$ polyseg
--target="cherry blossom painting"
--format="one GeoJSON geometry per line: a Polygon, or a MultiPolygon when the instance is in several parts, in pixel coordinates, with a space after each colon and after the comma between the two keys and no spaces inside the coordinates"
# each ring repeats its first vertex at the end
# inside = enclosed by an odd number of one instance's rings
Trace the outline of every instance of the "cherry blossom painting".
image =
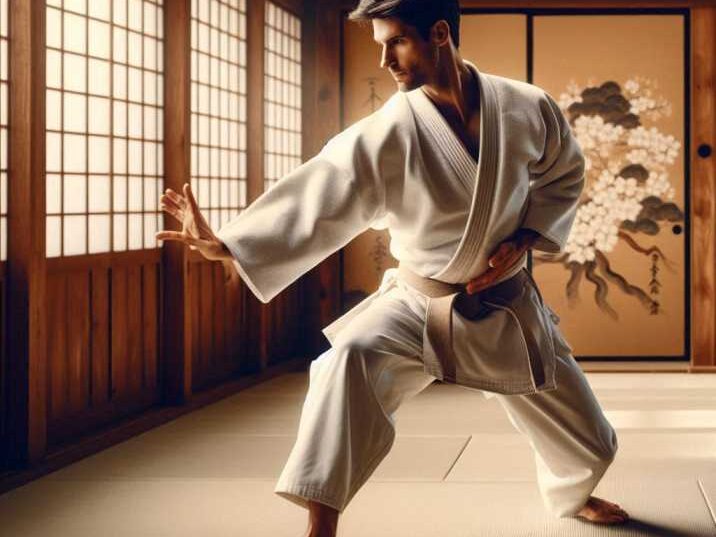
{"type": "Polygon", "coordinates": [[[570,274],[566,287],[568,301],[576,299],[581,285],[587,280],[594,289],[594,298],[599,308],[616,320],[619,312],[609,303],[609,291],[614,286],[638,302],[651,314],[659,314],[659,272],[663,269],[674,271],[674,261],[664,255],[653,239],[668,227],[668,232],[681,233],[684,209],[673,201],[675,190],[669,170],[681,152],[681,144],[675,137],[660,130],[658,124],[660,119],[671,114],[671,104],[658,94],[656,81],[643,77],[633,77],[621,83],[611,80],[582,87],[573,82],[560,94],[558,102],[583,150],[585,157],[585,186],[578,207],[574,224],[563,254],[558,256],[536,252],[534,258],[538,262],[563,264],[570,274]],[[642,255],[649,266],[651,278],[646,288],[632,283],[610,265],[609,254],[619,241],[623,241],[628,247],[642,255]]]}

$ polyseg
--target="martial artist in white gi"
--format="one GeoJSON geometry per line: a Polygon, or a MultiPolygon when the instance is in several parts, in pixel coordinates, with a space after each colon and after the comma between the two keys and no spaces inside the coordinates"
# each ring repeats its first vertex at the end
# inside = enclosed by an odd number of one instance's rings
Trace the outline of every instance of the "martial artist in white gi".
{"type": "Polygon", "coordinates": [[[517,429],[526,435],[535,452],[539,487],[547,508],[556,516],[577,516],[599,523],[623,523],[629,516],[617,505],[590,495],[615,456],[618,441],[557,325],[559,319],[544,301],[525,266],[528,248],[557,253],[563,250],[583,187],[584,157],[554,99],[537,86],[481,72],[459,56],[459,9],[457,0],[363,0],[353,17],[372,20],[375,40],[384,47],[380,64],[394,74],[399,90],[378,110],[331,139],[317,155],[287,175],[214,235],[201,214],[187,184],[183,196],[169,190],[162,197],[162,208],[183,223],[182,232],[160,231],[158,239],[183,241],[211,259],[229,260],[251,291],[264,303],[368,228],[388,228],[391,239],[390,250],[401,266],[387,271],[378,290],[323,330],[332,347],[310,364],[310,380],[295,444],[274,492],[310,510],[308,535],[334,535],[338,516],[390,450],[395,437],[394,414],[401,404],[438,379],[495,395],[517,429]]]}

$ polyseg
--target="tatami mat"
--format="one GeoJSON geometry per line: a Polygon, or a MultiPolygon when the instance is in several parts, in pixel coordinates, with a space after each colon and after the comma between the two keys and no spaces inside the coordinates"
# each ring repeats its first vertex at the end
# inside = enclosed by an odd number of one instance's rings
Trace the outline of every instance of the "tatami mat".
{"type": "MultiPolygon", "coordinates": [[[[716,375],[594,373],[587,376],[612,423],[617,428],[620,448],[616,459],[595,493],[619,503],[632,514],[632,521],[624,528],[597,526],[575,519],[553,519],[543,508],[536,484],[533,454],[525,438],[514,430],[497,399],[486,400],[480,392],[436,383],[399,409],[395,416],[397,437],[392,449],[340,518],[339,537],[373,537],[642,536],[687,537],[716,536],[716,524],[712,516],[716,499],[716,375]]],[[[308,382],[308,373],[294,373],[277,378],[195,412],[0,496],[0,534],[4,537],[165,537],[201,536],[218,537],[302,537],[306,524],[306,511],[272,493],[293,443],[308,382]]]]}

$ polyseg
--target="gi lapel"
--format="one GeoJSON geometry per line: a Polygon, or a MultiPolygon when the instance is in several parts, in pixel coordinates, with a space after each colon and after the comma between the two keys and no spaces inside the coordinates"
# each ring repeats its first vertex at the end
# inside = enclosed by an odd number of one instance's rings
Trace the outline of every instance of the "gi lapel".
{"type": "Polygon", "coordinates": [[[448,167],[452,168],[455,174],[465,189],[468,195],[473,196],[474,186],[478,165],[433,103],[420,88],[407,94],[412,108],[416,116],[435,140],[437,149],[437,155],[448,167]]]}

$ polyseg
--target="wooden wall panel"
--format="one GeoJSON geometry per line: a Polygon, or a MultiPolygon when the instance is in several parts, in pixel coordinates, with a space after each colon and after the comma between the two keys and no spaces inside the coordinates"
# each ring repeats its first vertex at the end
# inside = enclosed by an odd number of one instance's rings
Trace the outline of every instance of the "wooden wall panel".
{"type": "Polygon", "coordinates": [[[118,263],[114,266],[94,267],[88,255],[84,268],[75,265],[70,270],[63,269],[61,261],[53,261],[53,269],[48,275],[46,287],[48,384],[48,444],[55,446],[152,406],[158,402],[160,386],[158,380],[158,260],[134,264],[118,263]]]}
{"type": "Polygon", "coordinates": [[[109,272],[105,269],[94,267],[91,271],[91,368],[92,372],[91,377],[92,395],[91,402],[92,406],[100,406],[108,403],[110,399],[110,368],[111,364],[110,345],[110,289],[109,272]]]}
{"type": "Polygon", "coordinates": [[[159,270],[157,264],[148,264],[142,266],[142,324],[142,336],[143,390],[156,391],[159,387],[158,383],[159,325],[159,283],[158,274],[159,270]]]}
{"type": "Polygon", "coordinates": [[[66,362],[66,321],[65,311],[67,300],[66,278],[64,274],[49,275],[47,285],[47,354],[48,376],[48,410],[47,417],[49,422],[63,417],[68,413],[67,404],[67,392],[66,388],[68,384],[67,375],[68,370],[66,362]]]}
{"type": "Polygon", "coordinates": [[[85,272],[67,274],[65,278],[66,300],[65,315],[66,345],[65,350],[66,354],[64,362],[67,369],[68,412],[73,415],[80,414],[89,403],[89,389],[91,377],[89,373],[90,327],[89,274],[85,272]]]}

